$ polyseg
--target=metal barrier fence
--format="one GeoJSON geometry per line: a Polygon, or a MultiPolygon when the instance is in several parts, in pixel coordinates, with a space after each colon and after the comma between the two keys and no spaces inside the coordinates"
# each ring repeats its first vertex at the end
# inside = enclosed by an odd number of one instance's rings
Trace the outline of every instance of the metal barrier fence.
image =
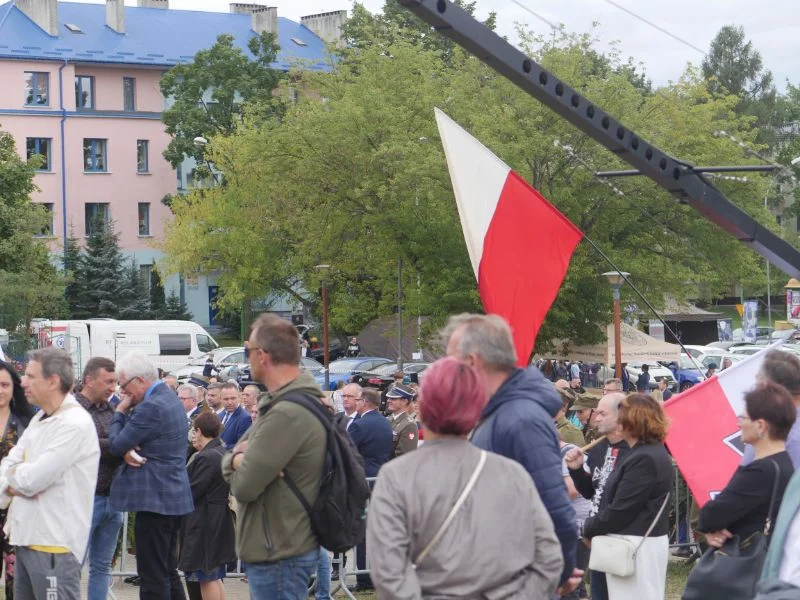
{"type": "MultiPolygon", "coordinates": [[[[670,505],[670,527],[669,536],[671,548],[682,548],[691,549],[697,546],[691,526],[693,498],[682,476],[676,467],[675,483],[670,505]]],[[[352,560],[345,560],[345,554],[341,554],[336,558],[331,558],[330,564],[339,572],[339,580],[332,583],[330,593],[332,599],[334,593],[341,592],[351,600],[357,600],[350,589],[352,585],[348,583],[348,578],[352,580],[359,575],[369,575],[370,571],[368,557],[364,569],[358,570],[356,560],[356,547],[346,554],[352,554],[352,560]]],[[[112,573],[113,576],[126,577],[136,575],[135,562],[128,556],[128,513],[125,512],[122,530],[122,550],[120,558],[112,573]]],[[[247,576],[242,568],[242,563],[238,560],[236,570],[228,573],[229,577],[242,577],[247,576]]],[[[372,485],[376,478],[368,478],[367,481],[372,485]]],[[[110,598],[114,598],[113,594],[109,592],[110,598]]]]}

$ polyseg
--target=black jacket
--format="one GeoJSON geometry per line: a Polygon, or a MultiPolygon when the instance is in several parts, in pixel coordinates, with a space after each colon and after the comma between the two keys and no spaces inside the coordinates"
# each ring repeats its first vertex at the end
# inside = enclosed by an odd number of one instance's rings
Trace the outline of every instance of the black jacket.
{"type": "Polygon", "coordinates": [[[393,433],[389,420],[374,409],[366,413],[352,423],[348,432],[364,462],[366,476],[370,478],[376,477],[381,466],[388,461],[393,445],[393,433]]]}
{"type": "Polygon", "coordinates": [[[773,463],[778,466],[778,485],[773,512],[771,516],[774,524],[786,487],[794,471],[789,454],[785,451],[755,461],[746,466],[739,467],[724,490],[713,499],[704,505],[699,514],[698,530],[705,533],[711,533],[725,529],[743,539],[764,528],[776,472],[773,463]]]}
{"type": "MultiPolygon", "coordinates": [[[[672,491],[674,476],[674,467],[663,443],[645,444],[639,443],[629,450],[624,458],[609,476],[604,489],[597,514],[587,519],[584,524],[584,537],[591,538],[599,535],[614,534],[643,536],[656,516],[665,498],[672,491]]],[[[669,524],[669,505],[664,510],[650,535],[654,537],[667,535],[669,524]]]]}
{"type": "Polygon", "coordinates": [[[208,443],[200,452],[196,453],[187,467],[188,471],[195,510],[184,518],[183,522],[179,568],[185,572],[201,570],[207,571],[236,560],[233,516],[228,505],[230,488],[223,478],[221,464],[224,451],[220,439],[216,438],[208,443]]]}

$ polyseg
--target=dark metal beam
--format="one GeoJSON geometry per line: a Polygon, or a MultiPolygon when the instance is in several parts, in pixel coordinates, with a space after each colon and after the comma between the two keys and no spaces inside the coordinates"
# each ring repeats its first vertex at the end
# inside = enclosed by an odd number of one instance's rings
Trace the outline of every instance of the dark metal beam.
{"type": "MultiPolygon", "coordinates": [[[[741,166],[722,166],[700,167],[692,167],[690,170],[696,173],[724,173],[747,172],[771,172],[778,168],[773,165],[743,165],[741,166]]],[[[622,177],[644,175],[640,170],[619,170],[617,171],[603,171],[595,172],[594,175],[599,178],[622,177]]]]}
{"type": "Polygon", "coordinates": [[[641,138],[604,111],[471,16],[460,7],[447,0],[396,0],[402,5],[447,37],[454,41],[579,129],[681,200],[793,277],[800,278],[800,251],[770,231],[729,200],[690,166],[677,160],[641,138]]]}

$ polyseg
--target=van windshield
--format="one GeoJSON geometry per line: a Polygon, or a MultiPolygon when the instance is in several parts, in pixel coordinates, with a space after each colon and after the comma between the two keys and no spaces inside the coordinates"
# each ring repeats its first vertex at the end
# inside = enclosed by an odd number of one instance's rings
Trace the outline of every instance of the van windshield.
{"type": "Polygon", "coordinates": [[[218,347],[218,344],[210,336],[203,334],[196,334],[196,338],[197,344],[199,351],[203,353],[207,353],[212,351],[218,347]]]}

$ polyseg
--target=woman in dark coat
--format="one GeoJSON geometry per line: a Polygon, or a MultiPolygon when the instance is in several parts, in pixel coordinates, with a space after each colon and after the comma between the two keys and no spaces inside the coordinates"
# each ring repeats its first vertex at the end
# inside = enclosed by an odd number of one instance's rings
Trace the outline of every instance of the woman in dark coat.
{"type": "Polygon", "coordinates": [[[236,561],[233,515],[229,508],[228,501],[230,490],[222,476],[221,463],[225,450],[220,441],[221,422],[218,416],[211,411],[197,416],[193,424],[193,444],[197,451],[190,459],[187,467],[196,511],[184,517],[179,568],[184,572],[189,590],[199,584],[202,600],[224,600],[225,595],[222,583],[228,563],[236,561]]]}
{"type": "MultiPolygon", "coordinates": [[[[35,409],[27,402],[20,379],[13,366],[0,360],[0,460],[6,456],[15,445],[35,413],[35,409]]],[[[5,600],[13,600],[13,586],[15,559],[14,550],[3,530],[7,515],[7,510],[0,510],[0,549],[5,567],[5,600]]]]}

